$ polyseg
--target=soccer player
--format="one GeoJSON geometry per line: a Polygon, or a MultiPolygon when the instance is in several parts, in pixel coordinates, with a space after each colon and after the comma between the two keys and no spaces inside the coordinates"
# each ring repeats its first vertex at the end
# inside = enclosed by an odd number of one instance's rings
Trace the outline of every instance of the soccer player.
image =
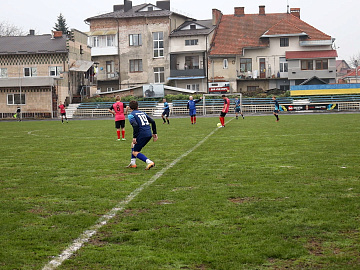
{"type": "Polygon", "coordinates": [[[238,117],[239,111],[241,115],[244,120],[244,117],[241,109],[239,97],[238,99],[236,96],[235,101],[235,109],[236,119],[238,119],[238,117]]]}
{"type": "Polygon", "coordinates": [[[167,123],[170,124],[169,121],[168,116],[169,118],[170,108],[168,103],[165,98],[164,100],[163,98],[164,106],[164,110],[162,114],[163,124],[165,124],[167,120],[167,123]],[[166,116],[166,120],[165,119],[166,116]]]}
{"type": "Polygon", "coordinates": [[[22,121],[21,118],[22,118],[21,115],[21,108],[19,107],[18,106],[15,115],[14,113],[14,118],[18,118],[18,121],[21,122],[22,121]]]}
{"type": "Polygon", "coordinates": [[[221,123],[221,127],[220,125],[219,128],[225,127],[225,117],[229,110],[230,106],[230,100],[224,95],[222,95],[222,97],[224,101],[224,106],[222,110],[219,118],[221,123]]]}
{"type": "Polygon", "coordinates": [[[189,100],[187,104],[187,109],[189,110],[189,114],[191,118],[191,125],[196,124],[196,103],[200,102],[202,99],[202,97],[199,97],[201,98],[197,100],[193,100],[193,96],[189,96],[189,100]]]}
{"type": "Polygon", "coordinates": [[[132,100],[129,105],[132,112],[128,115],[129,121],[133,128],[133,138],[131,148],[132,146],[131,152],[132,151],[131,161],[127,168],[137,168],[136,161],[136,157],[147,164],[145,170],[149,170],[156,165],[155,163],[146,157],[144,154],[140,153],[147,143],[153,138],[153,141],[156,142],[158,138],[155,121],[151,118],[145,113],[138,110],[138,101],[132,100]]]}
{"type": "Polygon", "coordinates": [[[60,108],[61,120],[62,124],[64,123],[63,119],[65,116],[65,118],[68,124],[68,120],[66,116],[66,112],[65,107],[63,103],[62,103],[57,107],[60,108]]]}
{"type": "Polygon", "coordinates": [[[127,114],[128,110],[128,108],[125,104],[121,102],[121,98],[120,96],[116,96],[116,102],[107,110],[115,116],[115,127],[117,130],[117,141],[124,140],[122,141],[126,140],[125,137],[125,115],[123,114],[127,114]],[[120,128],[121,130],[121,135],[123,136],[120,136],[120,128]]]}
{"type": "Polygon", "coordinates": [[[278,112],[279,114],[280,106],[275,96],[272,97],[272,98],[274,102],[275,106],[273,113],[277,120],[275,121],[277,122],[279,121],[278,112]]]}

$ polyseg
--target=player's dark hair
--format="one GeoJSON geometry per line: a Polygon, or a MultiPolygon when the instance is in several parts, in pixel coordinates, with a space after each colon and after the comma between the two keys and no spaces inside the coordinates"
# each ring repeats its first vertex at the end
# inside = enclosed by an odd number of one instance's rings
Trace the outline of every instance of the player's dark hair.
{"type": "Polygon", "coordinates": [[[131,102],[130,100],[129,107],[133,110],[139,109],[138,108],[138,102],[136,100],[132,100],[131,102]]]}
{"type": "Polygon", "coordinates": [[[225,95],[222,95],[222,97],[225,97],[225,95]]]}

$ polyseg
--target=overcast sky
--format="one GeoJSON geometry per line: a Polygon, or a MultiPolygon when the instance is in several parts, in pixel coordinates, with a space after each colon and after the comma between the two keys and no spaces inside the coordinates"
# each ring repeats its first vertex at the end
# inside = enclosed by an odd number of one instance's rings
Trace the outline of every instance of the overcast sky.
{"type": "MultiPolygon", "coordinates": [[[[339,59],[343,59],[347,61],[353,56],[360,54],[360,0],[354,0],[331,1],[325,0],[254,0],[250,1],[236,0],[171,0],[171,9],[176,12],[189,16],[196,19],[210,19],[213,7],[221,10],[223,14],[232,14],[234,10],[234,6],[241,7],[245,7],[245,13],[258,13],[258,5],[265,5],[266,13],[284,13],[287,9],[287,2],[292,7],[301,8],[301,19],[323,32],[331,36],[336,39],[335,43],[338,51],[339,59]]],[[[61,12],[64,16],[69,28],[75,28],[84,32],[89,31],[89,26],[84,23],[84,19],[94,16],[112,11],[113,5],[118,4],[123,4],[123,0],[64,0],[60,1],[38,0],[27,1],[21,0],[13,0],[9,1],[1,0],[0,15],[0,21],[5,21],[21,28],[25,31],[31,29],[35,29],[37,34],[49,34],[57,21],[57,17],[61,12]]],[[[156,0],[133,0],[133,5],[148,3],[156,4],[156,0]]]]}

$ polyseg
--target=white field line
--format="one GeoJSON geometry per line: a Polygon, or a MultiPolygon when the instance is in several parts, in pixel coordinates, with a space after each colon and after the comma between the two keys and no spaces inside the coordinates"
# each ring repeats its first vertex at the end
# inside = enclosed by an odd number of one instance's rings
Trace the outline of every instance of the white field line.
{"type": "MultiPolygon", "coordinates": [[[[159,178],[168,170],[175,166],[178,162],[198,148],[200,146],[219,129],[216,128],[202,140],[192,148],[180,156],[153,176],[150,180],[146,182],[136,189],[130,194],[122,201],[112,209],[98,220],[95,225],[91,226],[88,230],[84,231],[73,243],[58,256],[54,259],[44,266],[42,270],[51,270],[56,268],[69,258],[87,242],[88,242],[91,237],[96,234],[98,230],[108,223],[111,219],[115,217],[118,212],[123,211],[128,204],[141,192],[146,188],[152,184],[159,178]]],[[[233,120],[235,118],[231,118],[226,124],[233,120]]]]}

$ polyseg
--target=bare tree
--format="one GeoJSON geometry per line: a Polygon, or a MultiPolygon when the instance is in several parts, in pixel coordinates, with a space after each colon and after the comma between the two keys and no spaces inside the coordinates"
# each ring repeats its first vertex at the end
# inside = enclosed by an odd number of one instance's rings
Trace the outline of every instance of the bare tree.
{"type": "Polygon", "coordinates": [[[349,64],[352,67],[356,67],[356,62],[359,64],[357,64],[359,67],[360,63],[360,52],[357,52],[359,53],[353,55],[353,56],[350,57],[349,64]]]}
{"type": "Polygon", "coordinates": [[[9,22],[4,21],[0,21],[0,36],[18,36],[25,35],[25,31],[21,28],[9,23],[9,22]]]}

